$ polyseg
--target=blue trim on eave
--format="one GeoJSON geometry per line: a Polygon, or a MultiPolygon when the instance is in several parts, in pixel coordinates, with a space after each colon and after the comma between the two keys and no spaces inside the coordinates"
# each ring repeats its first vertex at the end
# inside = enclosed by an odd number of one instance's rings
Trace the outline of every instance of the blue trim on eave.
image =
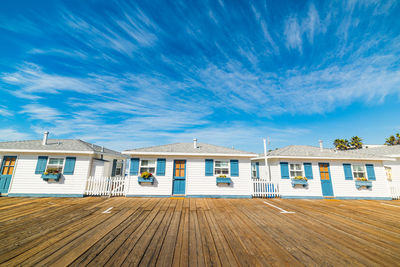
{"type": "Polygon", "coordinates": [[[9,192],[8,197],[82,197],[85,195],[81,194],[45,194],[27,193],[10,193],[9,192]]]}
{"type": "Polygon", "coordinates": [[[392,200],[392,198],[390,197],[340,197],[336,196],[335,199],[348,200],[392,200]]]}
{"type": "Polygon", "coordinates": [[[281,196],[282,199],[322,199],[325,197],[319,196],[281,196]]]}
{"type": "Polygon", "coordinates": [[[252,198],[252,195],[186,195],[187,198],[234,198],[232,199],[240,198],[244,199],[243,198],[247,199],[252,198]]]}
{"type": "Polygon", "coordinates": [[[126,197],[138,197],[153,198],[161,198],[174,197],[171,195],[135,195],[131,194],[133,195],[126,195],[126,197]]]}

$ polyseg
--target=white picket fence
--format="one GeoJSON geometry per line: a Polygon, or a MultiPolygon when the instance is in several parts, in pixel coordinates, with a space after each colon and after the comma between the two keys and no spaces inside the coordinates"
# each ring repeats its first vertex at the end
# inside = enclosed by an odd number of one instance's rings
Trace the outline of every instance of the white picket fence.
{"type": "Polygon", "coordinates": [[[280,197],[279,190],[279,186],[276,184],[266,180],[260,179],[252,179],[253,187],[253,197],[256,198],[275,198],[280,197]]]}
{"type": "Polygon", "coordinates": [[[390,184],[390,191],[392,199],[399,200],[400,198],[400,183],[392,183],[394,184],[390,184]]]}
{"type": "Polygon", "coordinates": [[[126,185],[127,177],[120,176],[112,177],[94,177],[92,176],[88,178],[86,185],[85,195],[92,196],[126,196],[126,185]]]}

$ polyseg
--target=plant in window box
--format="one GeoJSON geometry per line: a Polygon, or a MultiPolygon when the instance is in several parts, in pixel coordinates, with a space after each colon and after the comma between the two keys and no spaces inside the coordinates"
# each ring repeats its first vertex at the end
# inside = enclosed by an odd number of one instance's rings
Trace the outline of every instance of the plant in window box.
{"type": "Polygon", "coordinates": [[[231,178],[230,178],[225,175],[219,175],[218,177],[217,175],[216,182],[217,186],[219,184],[230,184],[232,183],[231,178]]]}
{"type": "Polygon", "coordinates": [[[360,177],[355,179],[355,184],[357,189],[360,189],[364,187],[368,189],[371,188],[372,188],[372,182],[370,181],[368,181],[368,179],[364,177],[360,177]]]}
{"type": "Polygon", "coordinates": [[[61,173],[59,169],[55,168],[47,168],[47,170],[43,173],[41,177],[42,179],[47,180],[52,179],[58,181],[61,176],[61,173]]]}
{"type": "Polygon", "coordinates": [[[293,187],[297,185],[302,185],[304,187],[308,185],[308,179],[306,177],[300,176],[296,176],[291,179],[292,180],[291,182],[293,187]]]}
{"type": "Polygon", "coordinates": [[[152,173],[145,171],[146,172],[142,172],[140,176],[138,178],[138,183],[149,183],[153,184],[154,182],[154,177],[152,173]]]}

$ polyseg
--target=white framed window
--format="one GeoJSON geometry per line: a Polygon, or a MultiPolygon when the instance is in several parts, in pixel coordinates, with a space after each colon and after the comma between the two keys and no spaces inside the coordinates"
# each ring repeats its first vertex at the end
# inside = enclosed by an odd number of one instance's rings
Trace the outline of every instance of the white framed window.
{"type": "Polygon", "coordinates": [[[120,176],[123,175],[123,160],[117,160],[117,162],[115,170],[115,174],[116,176],[120,176]]]}
{"type": "Polygon", "coordinates": [[[303,174],[302,165],[300,164],[294,163],[296,164],[290,164],[290,177],[293,178],[298,176],[302,176],[303,178],[303,174]]]}
{"type": "Polygon", "coordinates": [[[386,176],[388,181],[392,181],[392,171],[391,167],[385,166],[384,169],[385,167],[386,176]]]}
{"type": "Polygon", "coordinates": [[[354,178],[366,178],[366,176],[365,167],[362,165],[353,165],[353,174],[354,178]]]}
{"type": "Polygon", "coordinates": [[[214,174],[217,175],[229,175],[229,161],[225,160],[217,160],[215,161],[214,170],[214,174]]]}
{"type": "Polygon", "coordinates": [[[156,166],[156,160],[140,160],[140,174],[142,174],[144,172],[148,172],[154,174],[155,174],[156,166]]]}
{"type": "Polygon", "coordinates": [[[251,165],[251,172],[252,178],[257,178],[257,172],[256,163],[253,162],[251,165]]]}
{"type": "Polygon", "coordinates": [[[63,168],[64,164],[64,158],[49,158],[46,168],[46,172],[49,169],[55,170],[55,172],[62,173],[63,168]]]}

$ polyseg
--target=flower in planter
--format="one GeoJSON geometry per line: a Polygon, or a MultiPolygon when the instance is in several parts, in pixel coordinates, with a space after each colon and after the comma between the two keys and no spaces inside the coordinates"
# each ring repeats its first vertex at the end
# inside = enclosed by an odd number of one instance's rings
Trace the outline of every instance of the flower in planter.
{"type": "Polygon", "coordinates": [[[307,178],[302,176],[297,176],[292,179],[297,180],[303,180],[307,181],[307,178]]]}
{"type": "Polygon", "coordinates": [[[367,178],[363,177],[359,177],[361,178],[356,178],[357,181],[368,181],[367,178]]]}
{"type": "Polygon", "coordinates": [[[153,176],[153,174],[149,172],[143,172],[142,174],[141,172],[141,177],[147,179],[153,176]]]}
{"type": "Polygon", "coordinates": [[[58,174],[59,172],[60,171],[56,168],[48,168],[45,172],[44,174],[46,175],[51,174],[58,174]]]}
{"type": "Polygon", "coordinates": [[[228,176],[224,175],[219,175],[218,178],[226,178],[228,176]]]}

